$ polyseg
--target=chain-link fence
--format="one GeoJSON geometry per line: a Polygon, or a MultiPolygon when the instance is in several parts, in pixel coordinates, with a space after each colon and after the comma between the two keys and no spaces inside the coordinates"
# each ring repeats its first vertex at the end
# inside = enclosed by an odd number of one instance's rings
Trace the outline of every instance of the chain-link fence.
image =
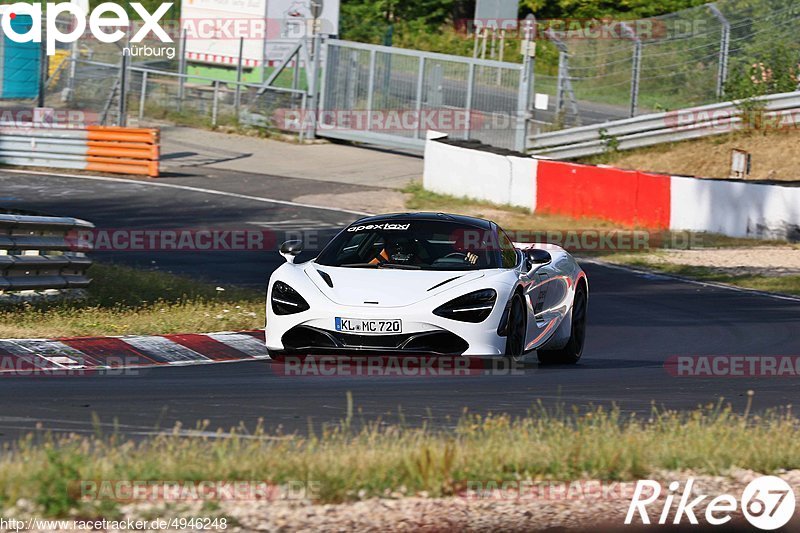
{"type": "Polygon", "coordinates": [[[326,136],[371,142],[393,138],[399,145],[420,146],[428,130],[445,133],[454,138],[478,140],[490,145],[512,149],[517,145],[520,124],[518,110],[521,65],[332,40],[328,44],[319,118],[319,133],[326,136]]]}
{"type": "Polygon", "coordinates": [[[798,64],[800,60],[800,5],[794,0],[721,0],[717,2],[653,18],[625,21],[587,21],[568,31],[551,30],[543,36],[561,48],[557,77],[538,76],[534,91],[552,95],[554,99],[550,129],[603,122],[642,114],[690,107],[738,98],[792,90],[798,86],[798,64]]]}

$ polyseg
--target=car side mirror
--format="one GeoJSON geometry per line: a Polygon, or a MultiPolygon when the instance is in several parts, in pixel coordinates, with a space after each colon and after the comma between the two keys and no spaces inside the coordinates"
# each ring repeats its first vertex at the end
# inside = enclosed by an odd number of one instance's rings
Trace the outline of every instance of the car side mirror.
{"type": "Polygon", "coordinates": [[[541,266],[548,264],[552,261],[552,256],[548,251],[536,248],[532,248],[525,251],[527,270],[529,272],[541,266]]]}
{"type": "Polygon", "coordinates": [[[285,258],[287,262],[294,263],[295,259],[303,250],[303,242],[299,240],[291,240],[283,243],[280,248],[280,254],[285,258]]]}

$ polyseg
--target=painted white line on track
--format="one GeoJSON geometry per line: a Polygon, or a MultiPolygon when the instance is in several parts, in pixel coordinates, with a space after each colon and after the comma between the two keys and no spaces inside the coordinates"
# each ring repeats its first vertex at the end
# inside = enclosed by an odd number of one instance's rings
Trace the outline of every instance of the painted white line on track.
{"type": "Polygon", "coordinates": [[[735,286],[721,283],[697,280],[680,276],[650,271],[628,266],[611,263],[594,259],[582,258],[576,258],[579,263],[583,262],[635,274],[648,279],[653,279],[672,280],[706,287],[715,288],[761,296],[775,299],[800,303],[800,297],[775,293],[767,292],[755,289],[735,286]]]}
{"type": "Polygon", "coordinates": [[[9,169],[1,169],[2,173],[70,178],[143,185],[147,186],[168,188],[236,198],[266,203],[271,203],[296,207],[336,212],[361,216],[369,216],[371,213],[339,208],[315,205],[235,193],[204,188],[182,185],[149,181],[145,181],[103,176],[88,176],[60,173],[53,173],[37,171],[28,171],[9,169]]]}

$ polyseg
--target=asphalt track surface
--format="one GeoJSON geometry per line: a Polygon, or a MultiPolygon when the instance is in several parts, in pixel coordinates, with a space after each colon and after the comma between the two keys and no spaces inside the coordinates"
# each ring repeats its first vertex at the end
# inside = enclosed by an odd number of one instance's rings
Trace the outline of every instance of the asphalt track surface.
{"type": "MultiPolygon", "coordinates": [[[[384,420],[449,427],[464,412],[526,414],[538,401],[553,409],[616,404],[624,411],[649,412],[653,405],[673,409],[689,409],[724,398],[740,411],[745,407],[748,389],[754,391],[754,407],[758,410],[798,403],[798,378],[677,378],[668,373],[664,362],[673,355],[800,355],[800,301],[709,286],[588,263],[583,265],[590,279],[589,323],[585,355],[579,366],[528,367],[521,371],[454,377],[288,377],[267,362],[256,362],[143,370],[134,375],[74,378],[3,378],[0,384],[0,439],[7,441],[40,425],[46,430],[92,432],[95,413],[107,431],[114,427],[133,437],[171,428],[179,420],[186,429],[205,419],[211,429],[228,429],[242,422],[252,428],[260,418],[268,428],[305,432],[310,427],[340,421],[346,413],[347,393],[352,393],[358,421],[384,420]]],[[[259,201],[239,197],[129,183],[0,173],[0,206],[87,218],[102,228],[217,228],[268,227],[271,222],[297,221],[298,226],[335,227],[356,218],[353,214],[259,201]]],[[[108,255],[102,259],[161,268],[205,277],[216,282],[261,285],[282,260],[275,252],[127,253],[108,255]]],[[[287,191],[312,193],[339,187],[345,193],[348,186],[259,176],[256,184],[254,176],[229,175],[212,178],[174,177],[159,182],[209,188],[288,201],[287,191]]]]}

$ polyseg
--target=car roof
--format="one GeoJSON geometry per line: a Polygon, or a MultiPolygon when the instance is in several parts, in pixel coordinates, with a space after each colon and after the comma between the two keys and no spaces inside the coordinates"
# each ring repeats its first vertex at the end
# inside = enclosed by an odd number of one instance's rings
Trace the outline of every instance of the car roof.
{"type": "Polygon", "coordinates": [[[482,229],[494,231],[497,226],[493,222],[479,218],[466,216],[462,215],[430,212],[416,212],[412,213],[400,213],[386,214],[366,217],[356,221],[351,224],[377,224],[385,222],[412,221],[431,221],[448,222],[465,225],[482,229]]]}

